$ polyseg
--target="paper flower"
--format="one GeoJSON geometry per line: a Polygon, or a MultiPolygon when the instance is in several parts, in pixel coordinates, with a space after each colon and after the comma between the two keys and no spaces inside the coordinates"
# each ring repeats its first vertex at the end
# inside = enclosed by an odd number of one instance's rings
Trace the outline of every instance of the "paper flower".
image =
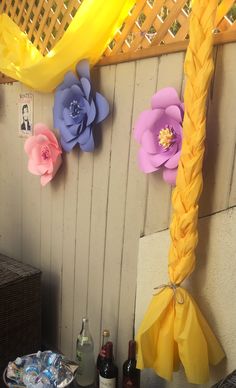
{"type": "Polygon", "coordinates": [[[94,125],[104,120],[109,113],[109,106],[107,100],[99,93],[92,94],[89,68],[89,64],[87,60],[83,60],[77,64],[77,72],[80,78],[79,80],[72,72],[68,72],[65,76],[64,81],[56,90],[53,113],[54,115],[54,126],[60,130],[61,140],[61,144],[64,150],[68,152],[71,151],[78,143],[82,151],[91,152],[95,148],[93,135],[94,125]]]}
{"type": "Polygon", "coordinates": [[[51,181],[57,172],[62,162],[62,158],[61,157],[62,151],[55,136],[52,131],[48,129],[46,125],[39,123],[34,126],[34,135],[28,138],[24,144],[24,148],[29,158],[28,165],[28,171],[35,175],[41,176],[41,185],[44,186],[50,181],[51,181]]]}
{"type": "Polygon", "coordinates": [[[152,98],[151,103],[151,110],[142,111],[135,125],[134,134],[136,140],[141,146],[138,155],[139,166],[142,171],[146,173],[150,173],[162,169],[164,180],[172,185],[175,185],[178,165],[182,143],[182,125],[184,109],[183,108],[183,103],[181,102],[175,89],[170,87],[159,90],[152,98]]]}

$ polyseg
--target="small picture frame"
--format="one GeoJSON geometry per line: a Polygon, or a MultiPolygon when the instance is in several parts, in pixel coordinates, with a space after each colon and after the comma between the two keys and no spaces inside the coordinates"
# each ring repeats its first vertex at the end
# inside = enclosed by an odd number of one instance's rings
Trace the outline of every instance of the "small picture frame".
{"type": "Polygon", "coordinates": [[[24,93],[26,94],[21,94],[19,95],[18,106],[18,132],[21,137],[27,137],[31,135],[33,135],[33,94],[29,93],[24,93]]]}

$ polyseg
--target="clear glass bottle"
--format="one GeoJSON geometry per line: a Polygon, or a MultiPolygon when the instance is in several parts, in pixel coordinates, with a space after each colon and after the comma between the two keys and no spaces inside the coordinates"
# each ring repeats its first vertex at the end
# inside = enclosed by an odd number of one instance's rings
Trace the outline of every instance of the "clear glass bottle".
{"type": "Polygon", "coordinates": [[[76,351],[76,359],[79,365],[76,377],[77,382],[79,386],[85,387],[94,384],[95,376],[95,368],[94,347],[93,340],[91,334],[89,330],[89,325],[88,318],[84,317],[82,320],[82,328],[77,340],[76,351]]]}

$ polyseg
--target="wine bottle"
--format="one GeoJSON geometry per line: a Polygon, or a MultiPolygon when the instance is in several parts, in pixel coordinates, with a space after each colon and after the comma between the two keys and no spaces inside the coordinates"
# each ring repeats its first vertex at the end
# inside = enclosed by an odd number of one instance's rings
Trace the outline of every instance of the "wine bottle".
{"type": "Polygon", "coordinates": [[[117,388],[118,380],[118,369],[114,362],[113,355],[113,343],[109,341],[106,345],[105,348],[105,358],[100,367],[99,376],[99,388],[117,388]]]}
{"type": "Polygon", "coordinates": [[[94,347],[93,340],[89,330],[88,318],[82,318],[82,328],[77,340],[76,351],[76,359],[79,366],[77,371],[76,378],[78,385],[84,387],[94,384],[95,376],[95,368],[94,347]]]}
{"type": "Polygon", "coordinates": [[[136,369],[136,342],[132,340],[129,342],[128,359],[124,362],[123,367],[123,377],[122,388],[139,388],[140,386],[140,370],[136,369]]]}
{"type": "Polygon", "coordinates": [[[97,385],[95,386],[99,387],[99,374],[101,366],[105,358],[106,353],[105,351],[106,345],[109,340],[110,334],[109,330],[104,329],[102,335],[102,346],[97,358],[97,364],[96,362],[97,372],[97,385]]]}

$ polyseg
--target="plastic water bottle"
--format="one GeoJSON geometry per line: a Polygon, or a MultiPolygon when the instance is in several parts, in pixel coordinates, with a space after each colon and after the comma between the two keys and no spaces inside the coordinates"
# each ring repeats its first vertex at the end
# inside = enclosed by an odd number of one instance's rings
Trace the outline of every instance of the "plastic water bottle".
{"type": "Polygon", "coordinates": [[[58,373],[57,369],[53,366],[50,366],[42,371],[38,377],[36,379],[34,386],[34,388],[46,388],[54,386],[58,378],[58,373]]]}
{"type": "Polygon", "coordinates": [[[82,328],[77,340],[76,351],[76,359],[79,365],[76,377],[77,382],[79,386],[85,387],[94,384],[95,376],[95,368],[94,347],[93,340],[89,330],[88,318],[82,318],[82,328]]]}
{"type": "Polygon", "coordinates": [[[41,360],[42,364],[46,367],[48,367],[52,366],[57,367],[60,363],[62,359],[62,355],[58,354],[59,353],[54,353],[51,351],[46,351],[41,353],[41,360]]]}
{"type": "Polygon", "coordinates": [[[23,382],[27,387],[35,383],[37,377],[40,373],[41,368],[41,364],[38,358],[29,358],[26,362],[24,368],[23,378],[23,382]]]}
{"type": "Polygon", "coordinates": [[[22,358],[21,357],[17,357],[15,361],[13,362],[17,365],[16,366],[20,367],[23,363],[22,358]]]}

